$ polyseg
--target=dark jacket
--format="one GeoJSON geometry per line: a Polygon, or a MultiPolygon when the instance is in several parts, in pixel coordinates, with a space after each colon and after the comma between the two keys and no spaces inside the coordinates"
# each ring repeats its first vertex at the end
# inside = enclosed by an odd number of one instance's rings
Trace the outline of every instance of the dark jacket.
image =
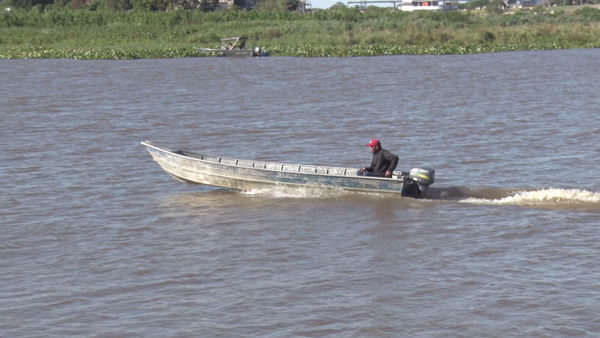
{"type": "Polygon", "coordinates": [[[375,174],[379,176],[384,176],[387,171],[393,172],[398,164],[399,158],[398,156],[384,149],[380,149],[377,153],[374,153],[370,167],[367,167],[366,170],[375,174]]]}

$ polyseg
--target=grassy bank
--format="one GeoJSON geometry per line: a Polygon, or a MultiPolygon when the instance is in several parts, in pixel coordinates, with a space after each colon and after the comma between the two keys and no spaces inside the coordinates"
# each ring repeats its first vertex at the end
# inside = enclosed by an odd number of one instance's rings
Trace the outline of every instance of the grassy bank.
{"type": "Polygon", "coordinates": [[[311,14],[303,15],[288,12],[228,11],[205,13],[197,11],[146,12],[127,11],[121,12],[54,10],[40,12],[19,10],[3,11],[0,15],[0,58],[55,58],[100,59],[161,58],[198,56],[192,46],[219,48],[219,37],[243,35],[259,38],[258,43],[274,56],[345,56],[411,54],[457,54],[508,51],[600,47],[600,9],[583,7],[572,12],[559,8],[541,8],[509,14],[493,14],[477,11],[409,12],[382,10],[369,10],[363,13],[354,9],[318,10],[311,14]]]}

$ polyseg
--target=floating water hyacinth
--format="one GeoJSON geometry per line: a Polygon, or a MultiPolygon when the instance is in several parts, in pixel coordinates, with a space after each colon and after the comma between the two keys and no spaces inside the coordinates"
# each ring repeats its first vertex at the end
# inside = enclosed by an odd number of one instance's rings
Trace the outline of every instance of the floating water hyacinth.
{"type": "Polygon", "coordinates": [[[135,48],[131,49],[123,48],[76,49],[63,49],[41,48],[14,49],[8,50],[6,54],[0,56],[0,58],[11,59],[60,59],[64,58],[71,59],[89,60],[96,59],[109,59],[116,60],[131,59],[154,58],[167,58],[190,57],[197,56],[197,53],[190,47],[166,47],[162,48],[158,47],[156,48],[135,48]]]}

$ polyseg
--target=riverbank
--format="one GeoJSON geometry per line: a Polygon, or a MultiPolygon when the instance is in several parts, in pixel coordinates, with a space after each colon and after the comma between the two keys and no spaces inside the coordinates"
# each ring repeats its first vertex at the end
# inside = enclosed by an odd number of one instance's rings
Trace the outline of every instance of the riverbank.
{"type": "Polygon", "coordinates": [[[480,11],[398,12],[375,10],[360,12],[350,8],[331,10],[319,10],[307,15],[285,12],[230,11],[207,13],[196,11],[150,12],[56,11],[4,11],[0,16],[0,58],[9,59],[39,58],[108,59],[165,58],[201,56],[194,50],[194,46],[219,48],[219,37],[246,35],[258,40],[253,42],[269,51],[271,56],[328,56],[335,57],[416,54],[468,54],[506,51],[586,48],[600,48],[600,10],[592,7],[555,7],[523,10],[510,14],[492,14],[480,11]]]}

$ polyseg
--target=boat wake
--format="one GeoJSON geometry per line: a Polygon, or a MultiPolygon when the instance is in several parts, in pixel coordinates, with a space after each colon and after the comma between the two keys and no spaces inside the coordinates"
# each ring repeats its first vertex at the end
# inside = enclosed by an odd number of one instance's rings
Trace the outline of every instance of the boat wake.
{"type": "MultiPolygon", "coordinates": [[[[560,189],[556,188],[540,189],[506,188],[483,188],[447,187],[430,189],[425,200],[453,200],[461,203],[485,205],[510,205],[539,208],[563,210],[572,210],[600,212],[600,193],[577,189],[560,189]]],[[[356,196],[356,193],[343,190],[317,187],[299,187],[295,188],[285,187],[273,187],[275,188],[255,189],[241,192],[242,194],[259,197],[276,198],[310,199],[317,198],[333,198],[345,196],[356,196]]],[[[362,195],[377,196],[389,196],[388,194],[366,193],[357,193],[362,195]]]]}
{"type": "Polygon", "coordinates": [[[340,189],[336,189],[305,186],[307,187],[277,187],[258,189],[247,190],[240,192],[243,194],[253,196],[258,196],[272,198],[294,198],[298,199],[309,198],[330,198],[344,196],[350,194],[350,192],[340,189]]]}
{"type": "Polygon", "coordinates": [[[600,212],[600,193],[585,190],[575,189],[560,189],[556,188],[538,189],[520,189],[486,188],[472,189],[461,187],[452,187],[445,189],[439,189],[435,194],[434,199],[451,200],[457,200],[462,203],[478,204],[485,205],[511,205],[552,209],[576,210],[600,212]]]}

